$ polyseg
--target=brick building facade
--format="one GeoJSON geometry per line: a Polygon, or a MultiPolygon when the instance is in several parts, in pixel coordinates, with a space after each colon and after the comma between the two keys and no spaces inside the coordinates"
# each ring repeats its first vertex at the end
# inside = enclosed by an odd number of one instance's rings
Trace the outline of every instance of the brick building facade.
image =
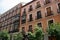
{"type": "Polygon", "coordinates": [[[4,30],[5,29],[9,31],[9,33],[13,33],[17,32],[21,30],[24,32],[28,32],[31,31],[32,33],[35,26],[35,25],[39,25],[38,26],[43,28],[44,31],[44,33],[49,24],[54,23],[60,23],[60,0],[32,0],[32,1],[24,5],[21,4],[21,3],[17,5],[3,14],[0,16],[0,30],[4,30]]]}
{"type": "Polygon", "coordinates": [[[21,29],[24,33],[24,31],[27,32],[31,31],[31,33],[34,29],[35,25],[39,25],[38,26],[43,28],[44,32],[45,32],[47,27],[48,27],[49,24],[54,23],[60,23],[60,17],[59,19],[60,15],[59,12],[60,14],[60,5],[59,7],[60,3],[60,0],[32,0],[32,1],[22,6],[21,11],[20,25],[20,31],[21,29]]]}

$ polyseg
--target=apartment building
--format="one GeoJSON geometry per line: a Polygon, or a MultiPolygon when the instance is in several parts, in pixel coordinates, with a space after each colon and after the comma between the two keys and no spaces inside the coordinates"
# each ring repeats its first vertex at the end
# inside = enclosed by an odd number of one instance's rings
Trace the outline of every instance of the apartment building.
{"type": "MultiPolygon", "coordinates": [[[[25,34],[25,33],[31,31],[29,32],[33,32],[35,27],[35,25],[39,25],[37,26],[42,27],[43,31],[46,32],[46,29],[49,28],[49,24],[56,23],[60,23],[60,0],[32,0],[32,1],[22,6],[21,11],[20,24],[20,30],[22,30],[22,33],[25,34]]],[[[52,40],[52,39],[48,38],[48,37],[45,33],[44,38],[44,40],[49,40],[47,39],[52,40]]],[[[55,39],[54,37],[53,40],[55,40],[55,39]]]]}
{"type": "Polygon", "coordinates": [[[0,32],[2,30],[6,30],[10,33],[18,32],[19,31],[20,23],[20,5],[22,4],[19,4],[17,5],[6,12],[1,15],[0,18],[0,32]]]}
{"type": "MultiPolygon", "coordinates": [[[[46,29],[49,27],[49,24],[52,24],[52,23],[60,23],[60,0],[33,0],[29,2],[24,5],[20,3],[6,12],[4,14],[0,15],[0,32],[1,30],[7,30],[9,33],[15,33],[20,31],[22,31],[23,34],[25,34],[26,32],[33,32],[34,31],[35,25],[38,25],[38,27],[42,27],[43,31],[46,32],[46,29]]],[[[45,37],[44,40],[48,40],[45,37]]],[[[11,39],[13,39],[11,34],[11,39]]],[[[45,36],[46,37],[46,36],[45,36]]]]}
{"type": "Polygon", "coordinates": [[[39,25],[37,26],[42,27],[43,31],[46,32],[46,30],[49,26],[48,25],[52,23],[60,23],[60,0],[32,0],[32,1],[22,6],[21,11],[20,25],[20,31],[21,29],[23,33],[31,31],[29,32],[33,32],[34,30],[35,25],[39,25]]]}
{"type": "Polygon", "coordinates": [[[50,26],[47,26],[52,23],[60,23],[60,0],[33,0],[31,1],[30,2],[25,4],[26,5],[22,5],[21,3],[17,5],[3,14],[0,16],[0,30],[4,30],[5,29],[9,31],[9,33],[12,33],[19,32],[21,29],[23,33],[31,31],[29,32],[33,32],[36,24],[37,25],[40,27],[42,27],[42,28],[45,33],[46,29],[50,26]]]}

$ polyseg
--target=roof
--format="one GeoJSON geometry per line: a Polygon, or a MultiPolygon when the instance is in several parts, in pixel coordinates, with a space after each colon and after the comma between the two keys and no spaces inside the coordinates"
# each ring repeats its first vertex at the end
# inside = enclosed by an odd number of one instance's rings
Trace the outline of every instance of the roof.
{"type": "Polygon", "coordinates": [[[23,7],[24,7],[34,2],[35,1],[37,0],[33,0],[22,6],[23,7]]]}

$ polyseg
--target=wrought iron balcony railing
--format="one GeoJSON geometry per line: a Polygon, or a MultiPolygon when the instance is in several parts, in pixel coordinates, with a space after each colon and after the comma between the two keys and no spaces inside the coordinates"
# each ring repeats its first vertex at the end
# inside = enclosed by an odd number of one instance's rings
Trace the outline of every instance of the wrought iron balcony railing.
{"type": "Polygon", "coordinates": [[[45,13],[46,18],[48,16],[54,15],[53,14],[52,10],[50,13],[45,13]]]}

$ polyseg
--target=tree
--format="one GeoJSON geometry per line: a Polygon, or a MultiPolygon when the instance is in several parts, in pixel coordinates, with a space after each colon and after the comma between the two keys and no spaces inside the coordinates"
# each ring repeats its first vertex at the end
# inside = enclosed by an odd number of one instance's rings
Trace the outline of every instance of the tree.
{"type": "Polygon", "coordinates": [[[56,37],[56,40],[60,40],[60,23],[55,23],[57,24],[52,23],[54,24],[49,25],[49,27],[47,31],[50,36],[52,37],[56,37]]]}
{"type": "Polygon", "coordinates": [[[33,33],[29,32],[28,35],[28,40],[35,40],[35,35],[33,33]]]}
{"type": "Polygon", "coordinates": [[[4,30],[2,31],[0,31],[0,39],[5,40],[9,40],[10,39],[10,35],[9,35],[8,31],[4,30]]]}
{"type": "Polygon", "coordinates": [[[23,39],[23,35],[20,33],[16,33],[18,34],[14,34],[14,40],[22,40],[23,39]]]}
{"type": "Polygon", "coordinates": [[[43,32],[41,27],[36,26],[36,28],[35,28],[33,33],[29,32],[28,35],[28,39],[31,40],[43,40],[43,32]]]}
{"type": "Polygon", "coordinates": [[[36,29],[35,27],[35,35],[36,37],[35,36],[36,40],[43,40],[43,31],[41,27],[37,27],[36,29]]]}

